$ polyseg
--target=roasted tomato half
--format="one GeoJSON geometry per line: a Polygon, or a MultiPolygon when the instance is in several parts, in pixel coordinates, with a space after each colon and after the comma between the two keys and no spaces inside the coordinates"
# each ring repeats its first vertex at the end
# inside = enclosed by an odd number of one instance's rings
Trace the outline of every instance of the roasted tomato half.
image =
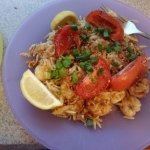
{"type": "Polygon", "coordinates": [[[64,26],[56,32],[54,39],[55,49],[55,53],[57,57],[58,57],[66,53],[70,48],[75,47],[79,47],[80,45],[80,39],[78,31],[74,31],[71,27],[70,25],[66,25],[64,26]]]}
{"type": "Polygon", "coordinates": [[[148,62],[146,56],[140,56],[135,60],[129,64],[122,70],[118,73],[116,75],[112,76],[111,83],[111,85],[110,83],[112,89],[115,90],[119,91],[129,89],[132,84],[142,75],[148,70],[148,62]]]}
{"type": "Polygon", "coordinates": [[[88,74],[75,86],[75,90],[76,94],[80,96],[81,98],[86,99],[91,99],[98,95],[101,92],[105,90],[106,90],[109,85],[111,76],[108,64],[107,63],[103,58],[100,58],[98,62],[94,67],[94,71],[90,74],[88,74]]]}
{"type": "Polygon", "coordinates": [[[86,16],[86,21],[93,25],[93,26],[98,27],[102,27],[111,28],[112,30],[111,39],[115,41],[121,41],[119,42],[123,41],[124,35],[124,33],[123,28],[121,24],[116,18],[109,15],[105,12],[100,10],[95,10],[88,14],[87,18],[86,16]]]}

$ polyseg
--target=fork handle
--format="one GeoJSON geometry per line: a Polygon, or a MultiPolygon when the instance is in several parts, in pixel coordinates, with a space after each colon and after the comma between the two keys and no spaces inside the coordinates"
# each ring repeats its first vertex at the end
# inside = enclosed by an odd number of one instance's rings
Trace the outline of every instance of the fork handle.
{"type": "Polygon", "coordinates": [[[139,32],[138,34],[148,39],[150,39],[150,34],[148,34],[144,32],[139,32]]]}

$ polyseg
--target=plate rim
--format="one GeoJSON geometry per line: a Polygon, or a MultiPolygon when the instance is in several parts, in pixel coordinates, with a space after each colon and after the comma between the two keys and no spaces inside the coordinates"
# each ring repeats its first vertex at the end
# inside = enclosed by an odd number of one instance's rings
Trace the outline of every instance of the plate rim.
{"type": "MultiPolygon", "coordinates": [[[[15,120],[20,126],[24,128],[24,129],[27,133],[28,134],[38,143],[51,149],[52,150],[58,150],[58,148],[49,145],[43,140],[39,137],[35,135],[32,131],[27,125],[23,123],[16,111],[12,108],[10,101],[9,95],[6,86],[6,80],[5,76],[6,72],[5,69],[7,68],[6,65],[6,57],[9,52],[8,50],[9,50],[11,46],[14,41],[14,39],[19,32],[21,28],[28,23],[30,19],[36,15],[41,12],[41,10],[45,9],[53,5],[59,4],[62,0],[51,0],[51,1],[47,3],[42,6],[39,6],[39,8],[33,11],[30,16],[25,17],[21,23],[18,26],[16,30],[12,35],[8,43],[7,42],[7,47],[5,49],[3,61],[2,66],[2,84],[4,91],[5,98],[8,105],[10,109],[13,114],[15,120]]],[[[150,18],[146,16],[143,12],[132,6],[121,1],[117,0],[115,0],[116,3],[120,3],[120,4],[132,9],[135,9],[133,10],[137,12],[135,13],[142,15],[145,19],[150,20],[150,18]]],[[[148,143],[150,143],[150,136],[149,139],[145,142],[137,147],[138,148],[142,148],[146,146],[147,146],[148,143]]],[[[71,0],[63,0],[63,1],[68,2],[71,0]]]]}

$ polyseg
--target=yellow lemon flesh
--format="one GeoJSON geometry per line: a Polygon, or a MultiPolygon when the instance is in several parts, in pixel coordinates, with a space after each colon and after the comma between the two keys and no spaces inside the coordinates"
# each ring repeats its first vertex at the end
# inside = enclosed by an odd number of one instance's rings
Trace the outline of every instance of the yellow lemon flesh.
{"type": "Polygon", "coordinates": [[[78,18],[76,14],[74,12],[67,10],[65,11],[63,11],[59,13],[55,16],[51,22],[51,29],[54,30],[58,29],[58,27],[61,27],[65,25],[66,24],[78,23],[77,22],[78,18]]]}
{"type": "Polygon", "coordinates": [[[1,66],[3,55],[3,38],[1,32],[0,34],[0,64],[1,66]]]}
{"type": "Polygon", "coordinates": [[[38,80],[34,74],[28,69],[29,70],[25,71],[21,79],[20,84],[21,89],[22,93],[27,100],[28,101],[34,106],[38,108],[43,110],[47,110],[52,109],[57,107],[62,106],[62,102],[59,101],[46,87],[42,82],[38,80]]]}

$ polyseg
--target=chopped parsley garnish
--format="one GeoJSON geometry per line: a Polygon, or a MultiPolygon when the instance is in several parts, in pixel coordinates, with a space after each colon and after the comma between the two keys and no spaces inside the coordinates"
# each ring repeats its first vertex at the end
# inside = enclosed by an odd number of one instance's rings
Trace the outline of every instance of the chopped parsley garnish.
{"type": "Polygon", "coordinates": [[[53,79],[60,79],[66,76],[67,74],[67,69],[65,68],[68,68],[71,64],[72,62],[70,57],[68,56],[66,56],[56,61],[55,68],[56,69],[52,69],[50,72],[52,80],[53,79]]]}
{"type": "Polygon", "coordinates": [[[93,72],[93,66],[89,63],[90,64],[86,64],[85,67],[87,72],[93,72]]]}
{"type": "Polygon", "coordinates": [[[74,55],[75,59],[78,61],[85,61],[89,59],[91,54],[91,51],[87,49],[85,50],[81,53],[76,54],[78,53],[75,54],[77,55],[74,55]]]}
{"type": "Polygon", "coordinates": [[[110,38],[111,32],[112,34],[112,29],[108,28],[99,27],[95,29],[95,32],[99,34],[99,36],[103,37],[104,38],[108,38],[106,39],[110,38]]]}
{"type": "Polygon", "coordinates": [[[80,67],[88,73],[91,72],[93,72],[93,67],[91,63],[87,61],[83,62],[80,62],[80,67]]]}
{"type": "Polygon", "coordinates": [[[73,31],[77,31],[78,29],[78,28],[77,24],[73,24],[72,23],[71,28],[73,31]]]}
{"type": "Polygon", "coordinates": [[[109,34],[108,30],[104,30],[103,35],[104,38],[109,38],[110,36],[110,32],[109,34]]]}
{"type": "Polygon", "coordinates": [[[106,48],[107,53],[109,53],[113,52],[113,49],[109,44],[106,48]]]}
{"type": "Polygon", "coordinates": [[[127,57],[129,61],[131,61],[135,60],[137,56],[136,55],[135,53],[128,53],[127,57]]]}
{"type": "Polygon", "coordinates": [[[90,61],[92,64],[96,64],[98,60],[98,58],[93,56],[94,57],[90,57],[90,61]]]}
{"type": "Polygon", "coordinates": [[[59,74],[60,78],[62,78],[66,76],[67,72],[66,68],[62,67],[64,68],[62,68],[59,70],[59,74]]]}
{"type": "Polygon", "coordinates": [[[87,42],[89,40],[89,36],[85,34],[81,34],[80,37],[82,41],[87,42]]]}
{"type": "Polygon", "coordinates": [[[117,61],[113,60],[112,59],[111,65],[116,68],[120,67],[119,66],[119,63],[117,61]]]}
{"type": "Polygon", "coordinates": [[[113,48],[115,52],[119,52],[121,49],[121,44],[118,42],[116,42],[113,44],[113,48]]]}
{"type": "Polygon", "coordinates": [[[102,53],[103,47],[103,45],[102,44],[98,44],[97,47],[100,53],[101,51],[102,53]]]}
{"type": "Polygon", "coordinates": [[[84,27],[84,29],[91,30],[91,25],[88,23],[86,23],[84,27]]]}
{"type": "Polygon", "coordinates": [[[51,78],[54,79],[60,79],[66,76],[67,74],[67,72],[66,68],[63,67],[59,69],[56,68],[52,70],[51,69],[50,75],[51,73],[51,78]]]}
{"type": "Polygon", "coordinates": [[[78,76],[77,72],[75,71],[74,71],[71,77],[72,83],[75,84],[77,83],[79,79],[78,76]]]}
{"type": "Polygon", "coordinates": [[[59,60],[57,60],[56,64],[56,68],[59,69],[61,69],[63,66],[62,62],[59,60]]]}
{"type": "Polygon", "coordinates": [[[121,51],[121,44],[118,42],[114,42],[114,43],[107,46],[106,49],[107,53],[109,53],[113,52],[117,53],[121,51]]]}
{"type": "Polygon", "coordinates": [[[128,54],[127,52],[127,57],[129,61],[131,61],[135,60],[137,56],[134,51],[134,50],[129,47],[127,49],[128,54]]]}
{"type": "Polygon", "coordinates": [[[104,28],[98,27],[100,28],[96,28],[95,31],[97,33],[99,33],[99,35],[102,35],[105,30],[104,28]]]}
{"type": "Polygon", "coordinates": [[[89,49],[85,49],[81,52],[80,53],[77,49],[73,49],[73,55],[76,61],[80,62],[80,67],[88,73],[93,72],[93,68],[92,64],[95,64],[98,60],[98,58],[94,56],[90,57],[92,54],[90,50],[89,49]]]}
{"type": "Polygon", "coordinates": [[[62,63],[65,68],[68,68],[71,64],[72,62],[70,57],[68,56],[67,56],[62,59],[62,63]]]}
{"type": "Polygon", "coordinates": [[[103,74],[104,70],[103,68],[99,68],[97,72],[97,76],[98,74],[99,76],[103,74]]]}
{"type": "Polygon", "coordinates": [[[94,126],[93,121],[92,119],[86,119],[85,125],[88,127],[93,127],[94,126]]]}
{"type": "Polygon", "coordinates": [[[73,56],[76,57],[80,55],[80,51],[79,53],[78,49],[73,49],[72,52],[73,56]]]}
{"type": "Polygon", "coordinates": [[[80,62],[80,66],[83,70],[85,68],[85,64],[88,62],[80,62]]]}
{"type": "Polygon", "coordinates": [[[54,79],[60,79],[59,72],[57,69],[53,69],[52,71],[51,69],[51,78],[54,79]]]}

